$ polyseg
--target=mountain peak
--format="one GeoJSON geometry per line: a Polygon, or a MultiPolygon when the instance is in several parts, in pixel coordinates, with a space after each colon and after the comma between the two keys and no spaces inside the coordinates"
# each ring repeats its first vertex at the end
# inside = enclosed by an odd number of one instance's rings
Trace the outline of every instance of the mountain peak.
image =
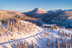
{"type": "Polygon", "coordinates": [[[36,8],[33,10],[44,10],[41,8],[36,8]]]}
{"type": "Polygon", "coordinates": [[[35,8],[35,9],[31,11],[31,13],[36,14],[42,14],[47,12],[45,11],[41,8],[35,8]]]}

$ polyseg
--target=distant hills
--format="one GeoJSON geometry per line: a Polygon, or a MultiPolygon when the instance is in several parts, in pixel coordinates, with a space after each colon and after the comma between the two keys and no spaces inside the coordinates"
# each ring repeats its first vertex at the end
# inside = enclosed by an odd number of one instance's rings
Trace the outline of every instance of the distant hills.
{"type": "Polygon", "coordinates": [[[64,11],[72,11],[72,9],[64,9],[64,11]]]}
{"type": "MultiPolygon", "coordinates": [[[[59,26],[71,27],[72,29],[72,22],[71,24],[72,20],[72,10],[71,9],[67,10],[63,9],[56,10],[44,11],[44,10],[40,8],[37,8],[33,10],[26,13],[22,13],[30,17],[36,18],[40,19],[41,22],[42,21],[47,24],[57,24],[59,26]]],[[[39,20],[38,20],[38,21],[39,21],[39,20]]]]}
{"type": "Polygon", "coordinates": [[[59,26],[63,26],[72,28],[72,9],[67,10],[63,9],[55,10],[46,11],[41,8],[36,8],[32,10],[32,11],[20,13],[15,11],[12,11],[0,10],[0,20],[12,18],[17,18],[23,20],[32,22],[38,25],[39,26],[46,23],[47,24],[57,24],[59,26]]]}
{"type": "Polygon", "coordinates": [[[56,13],[64,11],[72,11],[72,9],[64,9],[52,10],[46,11],[41,8],[37,8],[33,9],[33,10],[28,12],[24,12],[24,13],[29,14],[44,14],[49,13],[47,14],[54,12],[52,13],[56,13]]]}
{"type": "Polygon", "coordinates": [[[26,20],[30,19],[31,20],[38,20],[36,18],[30,17],[18,12],[14,11],[2,10],[0,10],[0,20],[5,20],[12,19],[10,20],[15,19],[26,20]]]}

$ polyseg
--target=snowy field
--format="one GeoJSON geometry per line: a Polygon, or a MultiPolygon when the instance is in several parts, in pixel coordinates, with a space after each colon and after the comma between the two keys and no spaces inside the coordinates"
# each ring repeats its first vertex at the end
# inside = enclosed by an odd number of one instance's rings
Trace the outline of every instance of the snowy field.
{"type": "MultiPolygon", "coordinates": [[[[58,48],[58,44],[62,45],[63,41],[64,42],[69,44],[67,44],[67,47],[70,47],[70,43],[71,37],[72,32],[66,29],[59,29],[61,28],[56,29],[44,28],[40,28],[39,26],[39,30],[38,30],[35,32],[28,33],[24,32],[20,33],[14,33],[13,36],[9,35],[5,36],[7,35],[3,36],[0,36],[0,48],[58,48]],[[67,42],[65,42],[65,41],[66,41],[67,42]]],[[[64,48],[66,48],[65,46],[64,48]]],[[[64,44],[63,43],[63,45],[64,45],[64,44]]],[[[64,46],[62,46],[62,47],[63,47],[64,46]]]]}

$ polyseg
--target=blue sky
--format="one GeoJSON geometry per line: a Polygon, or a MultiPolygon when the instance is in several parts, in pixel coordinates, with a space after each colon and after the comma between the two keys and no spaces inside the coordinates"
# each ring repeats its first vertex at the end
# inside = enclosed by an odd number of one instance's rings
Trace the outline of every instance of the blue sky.
{"type": "Polygon", "coordinates": [[[35,8],[42,8],[47,11],[48,10],[52,10],[64,8],[67,9],[71,9],[72,7],[72,0],[0,0],[0,9],[9,10],[23,11],[29,11],[35,8]]]}

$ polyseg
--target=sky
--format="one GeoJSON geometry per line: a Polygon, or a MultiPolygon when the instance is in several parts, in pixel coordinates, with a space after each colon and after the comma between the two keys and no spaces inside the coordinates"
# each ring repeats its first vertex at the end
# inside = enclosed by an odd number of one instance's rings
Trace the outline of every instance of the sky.
{"type": "Polygon", "coordinates": [[[35,8],[41,8],[47,11],[50,10],[63,9],[72,9],[72,0],[0,0],[0,9],[5,10],[10,10],[21,11],[26,12],[34,9],[35,8]]]}

